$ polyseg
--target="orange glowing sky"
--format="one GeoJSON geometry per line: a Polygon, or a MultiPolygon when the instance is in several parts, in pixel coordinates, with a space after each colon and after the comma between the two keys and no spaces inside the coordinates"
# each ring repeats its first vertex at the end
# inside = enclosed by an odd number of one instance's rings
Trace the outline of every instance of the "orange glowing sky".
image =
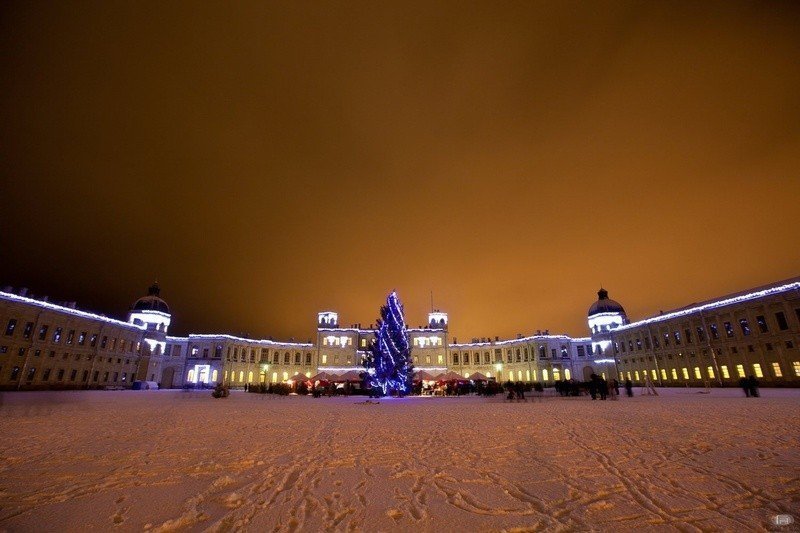
{"type": "Polygon", "coordinates": [[[796,2],[347,2],[341,3],[83,2],[4,2],[0,7],[0,189],[0,285],[29,286],[35,293],[78,302],[80,307],[120,316],[155,278],[172,308],[176,332],[226,332],[306,340],[313,334],[317,310],[337,309],[342,324],[374,322],[387,291],[398,289],[411,326],[423,324],[433,290],[435,306],[450,313],[451,333],[461,340],[484,336],[507,337],[540,329],[585,335],[585,314],[601,282],[632,318],[800,274],[797,228],[800,183],[800,7],[796,2]]]}

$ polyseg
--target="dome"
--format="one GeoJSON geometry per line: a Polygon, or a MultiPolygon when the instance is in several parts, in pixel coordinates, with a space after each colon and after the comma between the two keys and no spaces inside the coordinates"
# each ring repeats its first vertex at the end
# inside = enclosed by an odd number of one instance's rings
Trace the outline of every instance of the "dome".
{"type": "Polygon", "coordinates": [[[598,292],[598,300],[589,307],[588,314],[589,317],[603,313],[618,313],[625,316],[625,311],[622,305],[616,301],[608,298],[608,292],[602,288],[598,292]]]}
{"type": "Polygon", "coordinates": [[[132,307],[132,311],[156,311],[168,314],[170,313],[167,303],[159,297],[160,289],[157,283],[148,288],[148,295],[137,300],[132,307]]]}

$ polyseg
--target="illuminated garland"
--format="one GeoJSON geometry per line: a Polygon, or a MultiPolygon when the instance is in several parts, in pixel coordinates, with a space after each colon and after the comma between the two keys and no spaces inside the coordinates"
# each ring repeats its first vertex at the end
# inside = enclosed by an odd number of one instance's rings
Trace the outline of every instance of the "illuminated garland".
{"type": "Polygon", "coordinates": [[[364,364],[367,374],[366,381],[373,390],[379,391],[384,395],[394,392],[400,395],[406,394],[410,391],[414,371],[408,334],[405,323],[402,305],[394,290],[387,298],[387,304],[381,308],[381,317],[378,321],[374,339],[364,359],[364,364]]]}

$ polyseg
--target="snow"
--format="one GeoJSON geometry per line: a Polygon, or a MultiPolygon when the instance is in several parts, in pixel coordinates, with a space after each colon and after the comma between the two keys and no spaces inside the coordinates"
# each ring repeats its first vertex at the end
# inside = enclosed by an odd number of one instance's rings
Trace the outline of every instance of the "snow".
{"type": "Polygon", "coordinates": [[[4,393],[0,422],[0,531],[82,530],[149,531],[322,531],[438,531],[629,530],[690,531],[767,529],[773,515],[792,514],[797,528],[800,509],[800,389],[762,389],[762,398],[744,398],[737,389],[713,389],[709,395],[693,389],[661,389],[658,397],[638,396],[613,401],[552,397],[517,403],[475,397],[386,399],[366,404],[363,397],[338,398],[280,397],[234,392],[228,399],[212,399],[210,392],[150,391],[4,393]]]}

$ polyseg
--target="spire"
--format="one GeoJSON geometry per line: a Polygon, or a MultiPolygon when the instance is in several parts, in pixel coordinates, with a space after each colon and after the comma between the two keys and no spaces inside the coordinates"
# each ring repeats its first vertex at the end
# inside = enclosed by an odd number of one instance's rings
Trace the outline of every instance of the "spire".
{"type": "Polygon", "coordinates": [[[160,289],[157,281],[156,280],[148,289],[148,296],[159,296],[160,292],[160,289]]]}
{"type": "Polygon", "coordinates": [[[608,291],[601,287],[597,294],[598,294],[598,298],[599,300],[603,300],[608,299],[608,291]]]}

